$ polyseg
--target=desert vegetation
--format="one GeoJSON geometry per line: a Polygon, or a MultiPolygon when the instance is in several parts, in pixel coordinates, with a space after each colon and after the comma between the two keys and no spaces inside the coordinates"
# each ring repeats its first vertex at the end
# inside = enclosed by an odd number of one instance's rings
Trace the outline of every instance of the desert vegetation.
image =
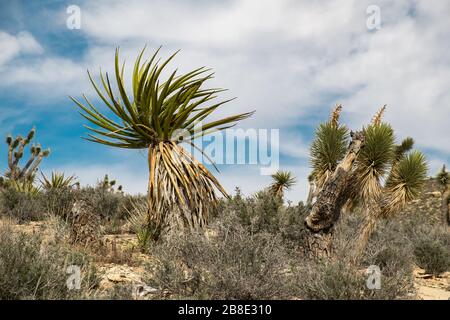
{"type": "Polygon", "coordinates": [[[86,95],[83,103],[72,97],[81,114],[90,124],[87,140],[112,147],[146,150],[148,155],[148,192],[144,195],[131,195],[115,180],[106,175],[93,186],[82,186],[75,175],[53,171],[50,177],[39,172],[39,166],[51,153],[38,144],[29,146],[36,133],[34,128],[24,137],[6,137],[8,165],[0,186],[0,299],[392,299],[415,299],[421,296],[419,278],[446,279],[450,270],[449,195],[449,174],[444,167],[435,177],[428,177],[426,158],[420,151],[413,150],[414,140],[409,137],[396,142],[393,127],[382,119],[387,106],[382,107],[367,125],[355,132],[340,123],[342,105],[336,105],[328,120],[318,126],[310,150],[311,171],[308,200],[294,204],[285,200],[285,192],[298,182],[291,172],[281,170],[273,174],[271,183],[252,195],[243,195],[239,188],[230,196],[208,168],[193,157],[182,145],[192,145],[197,137],[226,129],[251,116],[249,112],[213,120],[206,119],[230,100],[213,102],[224,89],[203,87],[212,76],[208,69],[200,68],[178,76],[176,69],[163,80],[161,75],[175,54],[161,62],[156,51],[147,61],[143,61],[145,49],[137,56],[131,76],[131,95],[124,83],[125,64],[121,65],[117,49],[115,59],[115,91],[107,73],[100,74],[99,85],[89,73],[91,84],[108,113],[92,104],[86,95]],[[80,267],[81,287],[75,290],[67,286],[67,270],[72,266],[80,267]],[[376,266],[381,271],[381,287],[374,289],[367,285],[368,266],[376,266]],[[437,208],[419,206],[429,200],[440,203],[437,208]],[[22,166],[21,161],[28,146],[31,156],[22,166]],[[436,185],[438,190],[425,190],[436,185]]]}

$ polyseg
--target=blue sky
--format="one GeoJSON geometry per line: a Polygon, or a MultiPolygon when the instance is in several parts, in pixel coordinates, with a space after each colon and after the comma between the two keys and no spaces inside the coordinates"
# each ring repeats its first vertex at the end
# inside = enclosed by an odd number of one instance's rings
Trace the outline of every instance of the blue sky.
{"type": "MultiPolygon", "coordinates": [[[[416,141],[416,147],[426,153],[432,174],[450,158],[449,130],[450,100],[450,19],[450,4],[447,0],[423,1],[318,1],[270,0],[214,1],[56,1],[22,1],[2,0],[0,6],[0,135],[25,134],[34,125],[37,129],[36,141],[53,150],[51,156],[43,162],[42,171],[60,170],[76,174],[82,182],[92,184],[106,173],[115,178],[130,192],[145,192],[147,169],[145,151],[117,150],[83,141],[85,123],[67,96],[80,97],[83,92],[96,101],[86,75],[86,70],[111,69],[115,47],[120,45],[124,59],[131,63],[145,43],[150,51],[162,45],[163,57],[178,49],[182,50],[171,66],[185,71],[203,65],[213,68],[217,74],[212,84],[230,89],[224,96],[237,96],[220,114],[257,110],[255,115],[239,125],[244,128],[280,129],[281,168],[292,171],[300,182],[286,197],[294,201],[303,200],[307,193],[308,149],[315,126],[326,118],[331,108],[338,102],[344,105],[343,120],[354,130],[362,127],[382,104],[388,104],[386,118],[394,126],[398,139],[411,135],[416,141]],[[68,5],[78,5],[81,11],[81,30],[69,30],[66,25],[68,5]],[[369,30],[365,24],[369,16],[366,11],[369,4],[380,7],[381,29],[369,30]]],[[[217,176],[230,193],[237,184],[248,194],[268,185],[270,177],[260,175],[258,165],[225,165],[217,176]]],[[[6,167],[6,145],[0,148],[0,168],[6,167]]]]}

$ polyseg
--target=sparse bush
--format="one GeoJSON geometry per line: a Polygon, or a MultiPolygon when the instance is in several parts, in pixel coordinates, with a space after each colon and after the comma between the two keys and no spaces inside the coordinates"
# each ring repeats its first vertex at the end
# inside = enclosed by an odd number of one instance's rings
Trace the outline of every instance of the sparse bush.
{"type": "Polygon", "coordinates": [[[450,270],[450,246],[446,245],[442,242],[437,240],[427,239],[420,239],[415,243],[414,252],[415,256],[417,265],[422,268],[428,273],[438,275],[446,271],[450,270]]]}
{"type": "Polygon", "coordinates": [[[273,196],[268,190],[261,191],[250,197],[244,199],[239,189],[237,189],[236,195],[229,200],[223,201],[219,209],[220,215],[225,215],[234,212],[240,220],[240,223],[251,228],[253,232],[258,232],[263,231],[275,233],[279,230],[281,215],[282,217],[281,210],[283,206],[282,200],[278,197],[273,196]]]}
{"type": "Polygon", "coordinates": [[[0,191],[0,213],[6,216],[16,218],[21,222],[27,221],[31,221],[40,220],[44,217],[45,213],[45,209],[42,205],[42,197],[39,193],[35,194],[22,192],[10,187],[6,187],[0,191]]]}
{"type": "Polygon", "coordinates": [[[42,246],[42,239],[35,235],[28,235],[21,232],[13,231],[10,226],[4,225],[0,225],[0,300],[21,299],[58,299],[85,298],[92,288],[97,284],[97,280],[94,268],[90,265],[87,257],[78,252],[70,251],[62,247],[56,246],[42,246]],[[66,273],[66,268],[70,265],[76,265],[82,268],[82,277],[81,290],[68,290],[66,282],[68,277],[66,273]]]}
{"type": "Polygon", "coordinates": [[[158,230],[157,226],[151,222],[148,218],[148,203],[146,199],[142,198],[139,198],[132,201],[132,208],[128,214],[127,221],[130,225],[131,231],[137,235],[138,246],[141,250],[145,250],[151,243],[153,239],[157,238],[155,234],[158,230]]]}
{"type": "MultiPolygon", "coordinates": [[[[296,271],[297,276],[296,285],[296,289],[302,299],[338,300],[385,299],[392,299],[407,298],[413,287],[412,278],[411,273],[407,274],[399,270],[387,272],[386,267],[381,270],[381,289],[368,289],[366,283],[368,276],[366,273],[366,268],[357,268],[344,259],[341,260],[321,260],[307,263],[296,271]]],[[[392,260],[386,266],[392,267],[392,260]]]]}
{"type": "Polygon", "coordinates": [[[78,190],[67,188],[59,190],[50,190],[45,193],[44,206],[50,214],[66,219],[68,214],[72,208],[73,204],[76,200],[82,200],[89,204],[93,213],[103,220],[112,221],[124,219],[127,215],[127,211],[131,206],[131,202],[134,197],[132,196],[126,196],[120,193],[114,193],[100,187],[86,187],[78,190]]]}
{"type": "Polygon", "coordinates": [[[64,220],[66,220],[69,214],[76,199],[77,192],[68,188],[61,189],[52,189],[45,191],[45,197],[42,202],[48,214],[54,216],[59,217],[64,220]]]}
{"type": "Polygon", "coordinates": [[[251,233],[239,224],[239,218],[231,215],[216,221],[208,237],[202,234],[196,233],[181,235],[172,235],[161,244],[151,249],[156,255],[159,261],[154,280],[156,286],[169,291],[173,297],[185,297],[201,299],[264,299],[287,298],[291,295],[284,272],[289,267],[287,256],[282,247],[280,238],[263,232],[257,233],[251,233]]]}

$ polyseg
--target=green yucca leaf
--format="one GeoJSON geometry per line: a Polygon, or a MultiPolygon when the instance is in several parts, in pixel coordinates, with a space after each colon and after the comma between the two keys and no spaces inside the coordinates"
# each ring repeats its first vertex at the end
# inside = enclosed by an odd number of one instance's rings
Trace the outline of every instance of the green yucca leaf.
{"type": "Polygon", "coordinates": [[[282,197],[285,191],[289,189],[294,185],[296,184],[296,180],[293,176],[291,172],[285,171],[277,171],[276,173],[271,176],[273,180],[272,184],[270,185],[270,189],[275,196],[277,196],[282,197]]]}
{"type": "Polygon", "coordinates": [[[74,175],[66,177],[64,173],[54,172],[52,172],[51,177],[50,179],[46,177],[43,173],[41,173],[42,179],[39,179],[42,186],[45,190],[56,190],[69,188],[75,185],[76,181],[76,177],[74,175]]]}
{"type": "Polygon", "coordinates": [[[390,195],[390,201],[387,212],[392,212],[398,210],[399,207],[414,199],[418,196],[425,181],[426,180],[428,167],[425,157],[420,151],[413,151],[402,158],[392,169],[392,171],[386,183],[386,187],[390,195]]]}
{"type": "Polygon", "coordinates": [[[39,194],[40,190],[40,188],[35,186],[32,181],[26,180],[8,180],[8,185],[18,192],[28,194],[32,196],[35,196],[39,194]]]}
{"type": "Polygon", "coordinates": [[[116,147],[137,149],[146,148],[161,141],[170,141],[175,130],[184,129],[191,133],[191,139],[200,132],[204,133],[211,129],[216,129],[220,130],[250,116],[253,113],[245,113],[206,123],[199,129],[193,130],[196,122],[204,120],[218,108],[230,100],[222,101],[205,108],[204,104],[217,97],[217,94],[224,90],[219,88],[203,89],[203,84],[213,76],[208,69],[202,67],[182,75],[177,75],[177,70],[173,71],[166,80],[160,79],[162,72],[179,51],[174,53],[166,60],[161,63],[157,57],[159,49],[152,55],[149,61],[142,62],[145,47],[137,57],[133,70],[131,87],[132,95],[128,95],[124,80],[125,63],[120,64],[118,48],[115,54],[115,80],[118,92],[113,91],[108,74],[100,72],[100,86],[96,83],[88,71],[88,77],[99,97],[112,113],[114,119],[102,113],[84,96],[84,104],[72,97],[71,98],[81,110],[80,114],[98,128],[86,127],[93,133],[86,139],[95,142],[116,147]]]}
{"type": "Polygon", "coordinates": [[[436,178],[439,183],[440,184],[445,187],[446,186],[450,183],[450,173],[446,170],[446,166],[444,164],[442,168],[436,176],[436,178]]]}
{"type": "Polygon", "coordinates": [[[315,137],[310,148],[310,163],[313,169],[312,173],[319,185],[323,183],[324,177],[329,173],[334,171],[338,164],[343,158],[345,155],[348,142],[348,131],[347,127],[340,125],[336,126],[333,122],[329,121],[328,123],[320,124],[315,133],[315,137]]]}
{"type": "Polygon", "coordinates": [[[385,123],[381,123],[376,125],[370,125],[364,129],[365,141],[364,147],[359,154],[356,163],[356,174],[360,190],[360,196],[363,200],[367,200],[371,198],[376,198],[380,196],[381,190],[381,180],[387,173],[392,163],[394,155],[394,132],[390,125],[385,123]]]}
{"type": "Polygon", "coordinates": [[[414,141],[413,138],[409,137],[408,137],[404,139],[400,145],[396,145],[395,148],[395,161],[399,161],[404,155],[412,149],[414,145],[414,141]]]}

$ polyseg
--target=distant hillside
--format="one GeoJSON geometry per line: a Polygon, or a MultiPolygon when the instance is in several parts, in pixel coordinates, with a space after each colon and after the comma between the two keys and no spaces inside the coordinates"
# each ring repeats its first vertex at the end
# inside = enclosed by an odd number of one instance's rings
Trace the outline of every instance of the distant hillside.
{"type": "Polygon", "coordinates": [[[441,196],[442,188],[439,184],[435,178],[429,178],[426,183],[418,199],[411,202],[403,212],[405,214],[411,213],[418,212],[425,214],[435,221],[443,221],[443,217],[441,211],[441,196]]]}

